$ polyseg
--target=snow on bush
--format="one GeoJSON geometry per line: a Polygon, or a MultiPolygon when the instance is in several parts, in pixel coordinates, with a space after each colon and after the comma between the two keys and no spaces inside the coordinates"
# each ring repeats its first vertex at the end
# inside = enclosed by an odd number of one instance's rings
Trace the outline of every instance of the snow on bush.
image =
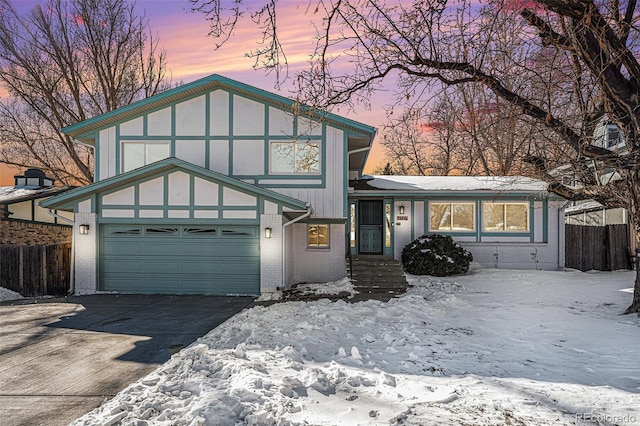
{"type": "Polygon", "coordinates": [[[449,276],[468,272],[470,263],[474,259],[471,253],[453,241],[451,237],[438,234],[431,234],[422,236],[406,245],[402,252],[402,263],[406,271],[415,275],[449,276]]]}

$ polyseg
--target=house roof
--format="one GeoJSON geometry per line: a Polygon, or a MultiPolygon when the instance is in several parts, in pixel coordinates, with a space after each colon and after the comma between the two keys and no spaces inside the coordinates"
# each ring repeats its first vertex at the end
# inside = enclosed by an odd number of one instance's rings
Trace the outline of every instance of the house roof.
{"type": "MultiPolygon", "coordinates": [[[[289,110],[301,107],[293,100],[228,78],[217,74],[213,74],[196,81],[182,85],[109,112],[99,115],[78,123],[65,127],[61,131],[66,134],[85,143],[94,144],[95,136],[95,131],[112,125],[118,122],[125,121],[135,118],[144,113],[173,104],[216,89],[224,89],[289,110]]],[[[313,118],[329,122],[342,128],[348,129],[363,136],[369,136],[371,140],[377,131],[374,127],[331,113],[302,106],[302,112],[313,118]]],[[[363,148],[360,146],[349,149],[363,148]]]]}
{"type": "Polygon", "coordinates": [[[432,193],[436,194],[456,192],[475,193],[499,193],[503,192],[516,193],[537,193],[546,192],[548,186],[546,182],[521,176],[411,176],[379,175],[377,176],[369,176],[362,180],[356,181],[352,185],[356,192],[391,191],[402,193],[432,193]]]}
{"type": "Polygon", "coordinates": [[[44,187],[46,188],[24,186],[20,187],[10,186],[0,187],[0,204],[12,204],[25,201],[49,197],[68,191],[75,187],[70,186],[54,187],[44,187]]]}
{"type": "Polygon", "coordinates": [[[306,210],[308,205],[304,202],[258,186],[247,183],[176,158],[171,157],[116,176],[82,187],[78,188],[55,197],[50,198],[41,202],[41,206],[47,208],[71,209],[73,204],[95,193],[109,190],[128,185],[145,178],[151,178],[165,172],[181,170],[187,172],[194,173],[232,187],[259,195],[270,200],[275,201],[292,210],[306,210]]]}

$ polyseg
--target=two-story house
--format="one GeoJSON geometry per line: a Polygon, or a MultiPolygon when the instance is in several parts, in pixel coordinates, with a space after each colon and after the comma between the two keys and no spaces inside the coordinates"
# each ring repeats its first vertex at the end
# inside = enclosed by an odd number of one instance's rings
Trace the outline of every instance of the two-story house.
{"type": "MultiPolygon", "coordinates": [[[[547,267],[557,269],[561,261],[558,256],[557,209],[549,214],[548,194],[539,186],[523,188],[494,187],[470,191],[433,191],[414,185],[402,185],[391,188],[350,188],[349,181],[362,180],[362,171],[376,132],[373,127],[327,112],[310,110],[291,100],[215,74],[63,129],[68,136],[95,148],[95,182],[43,202],[43,207],[74,212],[74,269],[77,294],[104,291],[139,293],[259,294],[302,282],[326,282],[346,277],[345,252],[386,254],[399,258],[403,243],[411,237],[432,230],[434,222],[426,218],[434,208],[450,210],[454,229],[440,223],[436,229],[489,245],[479,249],[486,253],[488,266],[494,266],[495,245],[521,243],[521,252],[531,259],[533,248],[549,252],[547,267]],[[511,204],[490,205],[479,202],[495,200],[515,189],[511,204]],[[495,216],[484,231],[480,214],[490,212],[495,216]],[[470,228],[455,229],[461,214],[471,221],[470,228]],[[459,205],[455,201],[461,197],[465,202],[459,205]]],[[[530,259],[526,266],[537,267],[530,259]]]]}
{"type": "Polygon", "coordinates": [[[213,75],[63,129],[66,134],[83,143],[95,147],[95,183],[43,202],[44,207],[75,212],[74,252],[76,292],[110,291],[157,293],[257,294],[291,283],[335,280],[346,276],[345,255],[348,206],[347,196],[348,178],[360,176],[376,129],[333,114],[307,110],[292,100],[217,75],[213,75]]]}

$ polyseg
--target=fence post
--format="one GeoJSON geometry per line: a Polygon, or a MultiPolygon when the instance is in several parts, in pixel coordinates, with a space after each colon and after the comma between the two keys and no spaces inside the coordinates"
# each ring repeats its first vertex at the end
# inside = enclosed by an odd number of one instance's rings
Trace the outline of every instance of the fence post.
{"type": "Polygon", "coordinates": [[[20,246],[19,249],[19,260],[18,265],[19,281],[19,285],[20,293],[22,294],[24,290],[24,246],[20,246]]]}
{"type": "Polygon", "coordinates": [[[42,248],[41,252],[42,266],[42,280],[43,288],[42,292],[44,295],[48,294],[48,288],[47,267],[47,254],[46,245],[43,245],[42,248]]]}

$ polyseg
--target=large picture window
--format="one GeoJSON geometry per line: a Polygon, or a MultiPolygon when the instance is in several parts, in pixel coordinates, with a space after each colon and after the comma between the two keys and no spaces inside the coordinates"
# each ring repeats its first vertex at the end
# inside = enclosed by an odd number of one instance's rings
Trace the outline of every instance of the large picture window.
{"type": "Polygon", "coordinates": [[[519,232],[529,232],[529,203],[483,203],[483,231],[519,232]]]}
{"type": "Polygon", "coordinates": [[[475,228],[475,203],[429,203],[430,219],[430,231],[473,231],[475,228]]]}
{"type": "Polygon", "coordinates": [[[273,174],[320,174],[320,141],[273,141],[270,145],[270,172],[273,174]]]}
{"type": "Polygon", "coordinates": [[[163,159],[170,157],[170,149],[169,142],[161,141],[153,142],[145,141],[135,142],[122,142],[122,172],[126,172],[163,159]]]}
{"type": "Polygon", "coordinates": [[[308,246],[312,248],[329,248],[329,225],[325,224],[308,224],[308,246]]]}

